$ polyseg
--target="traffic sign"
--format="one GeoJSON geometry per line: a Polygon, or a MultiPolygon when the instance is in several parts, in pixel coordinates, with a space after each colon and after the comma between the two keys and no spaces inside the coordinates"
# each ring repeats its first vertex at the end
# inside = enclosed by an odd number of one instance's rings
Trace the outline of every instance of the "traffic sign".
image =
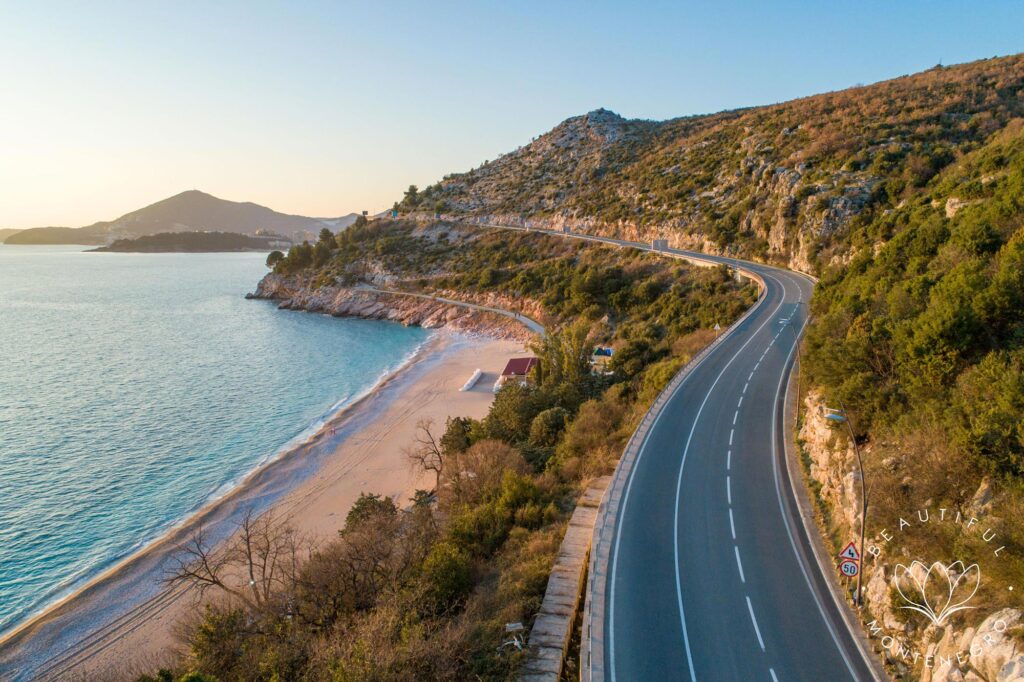
{"type": "Polygon", "coordinates": [[[842,574],[848,577],[855,577],[859,572],[859,565],[854,561],[846,559],[842,561],[839,566],[839,569],[842,574]]]}
{"type": "Polygon", "coordinates": [[[840,552],[839,557],[856,562],[861,558],[854,542],[851,542],[840,552]]]}

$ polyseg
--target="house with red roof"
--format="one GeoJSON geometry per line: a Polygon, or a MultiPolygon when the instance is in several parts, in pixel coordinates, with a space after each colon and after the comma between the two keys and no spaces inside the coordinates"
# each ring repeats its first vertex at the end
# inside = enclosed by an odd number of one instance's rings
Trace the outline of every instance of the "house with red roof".
{"type": "Polygon", "coordinates": [[[527,357],[523,358],[514,358],[509,360],[494,385],[494,392],[496,393],[509,381],[516,380],[524,384],[528,382],[530,372],[539,364],[539,359],[535,357],[527,357]]]}

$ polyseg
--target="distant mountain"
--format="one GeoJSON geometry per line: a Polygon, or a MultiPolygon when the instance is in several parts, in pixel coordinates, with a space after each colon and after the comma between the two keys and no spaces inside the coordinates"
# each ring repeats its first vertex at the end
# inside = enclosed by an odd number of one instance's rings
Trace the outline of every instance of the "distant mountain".
{"type": "Polygon", "coordinates": [[[354,213],[337,218],[325,219],[283,214],[250,202],[235,202],[224,200],[196,190],[190,190],[129,213],[109,222],[100,222],[81,228],[51,227],[26,229],[6,238],[5,244],[107,244],[117,239],[130,238],[170,232],[227,232],[243,234],[272,233],[283,235],[294,241],[312,238],[324,227],[337,231],[350,225],[358,215],[354,213]]]}
{"type": "Polygon", "coordinates": [[[131,239],[118,239],[111,244],[94,249],[92,251],[134,253],[194,252],[270,251],[275,248],[287,248],[288,243],[277,236],[254,236],[229,232],[185,232],[169,233],[165,232],[131,239]]]}
{"type": "Polygon", "coordinates": [[[17,229],[0,229],[0,242],[8,237],[21,231],[17,229]]]}

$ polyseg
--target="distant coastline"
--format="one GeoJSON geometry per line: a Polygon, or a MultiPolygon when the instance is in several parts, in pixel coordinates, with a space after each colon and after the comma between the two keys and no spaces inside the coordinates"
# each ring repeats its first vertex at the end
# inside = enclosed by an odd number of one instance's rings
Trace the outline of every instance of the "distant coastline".
{"type": "Polygon", "coordinates": [[[162,233],[130,239],[119,239],[108,245],[88,250],[94,252],[153,253],[190,252],[194,253],[211,252],[228,252],[251,251],[266,252],[279,248],[287,249],[290,243],[284,238],[276,235],[256,236],[226,232],[175,232],[173,233],[162,233]]]}

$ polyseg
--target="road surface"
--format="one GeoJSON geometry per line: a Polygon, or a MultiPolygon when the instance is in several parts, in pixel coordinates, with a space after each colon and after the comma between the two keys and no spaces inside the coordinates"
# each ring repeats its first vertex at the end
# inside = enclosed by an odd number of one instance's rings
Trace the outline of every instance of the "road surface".
{"type": "MultiPolygon", "coordinates": [[[[628,476],[623,476],[618,504],[612,504],[610,541],[602,552],[595,543],[595,572],[606,575],[589,597],[598,603],[589,625],[590,660],[583,660],[584,675],[591,680],[776,681],[877,680],[876,664],[868,659],[815,559],[788,477],[783,422],[784,398],[798,340],[805,324],[813,282],[802,274],[763,265],[680,250],[666,250],[670,255],[726,264],[758,274],[765,284],[762,300],[679,384],[646,434],[628,476]]],[[[616,245],[648,248],[632,242],[572,235],[616,245]]]]}
{"type": "Polygon", "coordinates": [[[502,308],[488,306],[427,294],[400,291],[391,289],[384,289],[368,284],[361,284],[354,287],[358,289],[400,296],[405,296],[432,300],[458,307],[494,313],[514,320],[540,336],[545,337],[545,329],[542,324],[517,311],[513,311],[502,308]]]}

